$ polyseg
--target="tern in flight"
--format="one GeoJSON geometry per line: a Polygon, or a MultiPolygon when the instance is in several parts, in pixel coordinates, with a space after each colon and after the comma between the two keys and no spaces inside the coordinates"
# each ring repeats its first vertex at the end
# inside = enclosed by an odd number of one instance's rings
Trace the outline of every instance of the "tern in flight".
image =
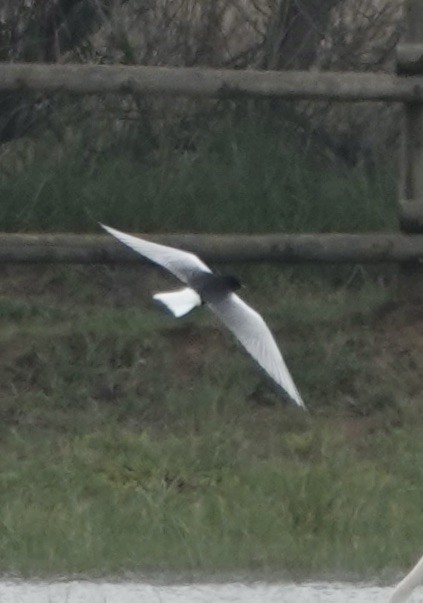
{"type": "Polygon", "coordinates": [[[101,224],[108,233],[149,260],[165,268],[188,286],[173,292],[156,293],[153,297],[164,305],[177,317],[185,315],[195,307],[204,304],[219,318],[240,342],[251,356],[277,384],[287,396],[299,406],[305,408],[304,403],[285,363],[277,344],[263,318],[234,293],[242,286],[236,277],[215,274],[193,253],[151,242],[119,231],[101,224]]]}

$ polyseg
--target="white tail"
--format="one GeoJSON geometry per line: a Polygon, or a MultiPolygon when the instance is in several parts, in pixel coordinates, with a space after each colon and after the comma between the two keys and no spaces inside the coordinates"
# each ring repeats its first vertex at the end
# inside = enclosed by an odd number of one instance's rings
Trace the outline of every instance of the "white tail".
{"type": "Polygon", "coordinates": [[[180,317],[188,313],[195,307],[201,305],[201,299],[197,292],[190,288],[186,288],[171,292],[158,293],[153,295],[153,299],[157,300],[164,304],[174,315],[176,317],[180,317]]]}

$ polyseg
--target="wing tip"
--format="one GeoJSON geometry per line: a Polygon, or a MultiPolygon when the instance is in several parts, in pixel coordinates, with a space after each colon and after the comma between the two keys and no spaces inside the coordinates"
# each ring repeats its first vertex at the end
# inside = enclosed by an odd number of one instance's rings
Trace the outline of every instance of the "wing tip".
{"type": "Polygon", "coordinates": [[[295,396],[294,396],[289,393],[283,388],[282,388],[285,395],[288,400],[293,403],[304,411],[309,413],[308,409],[299,393],[297,392],[295,396]]]}
{"type": "Polygon", "coordinates": [[[110,234],[112,234],[114,231],[114,229],[100,222],[98,222],[99,226],[104,230],[110,234]]]}

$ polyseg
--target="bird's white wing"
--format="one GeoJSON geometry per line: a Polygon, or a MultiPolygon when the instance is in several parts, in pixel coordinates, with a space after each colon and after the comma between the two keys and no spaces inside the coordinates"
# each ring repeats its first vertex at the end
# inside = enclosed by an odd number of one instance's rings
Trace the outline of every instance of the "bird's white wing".
{"type": "Polygon", "coordinates": [[[256,361],[288,395],[298,406],[305,407],[304,403],[296,387],[275,341],[268,327],[262,317],[235,294],[231,293],[220,300],[208,304],[211,309],[222,321],[226,326],[239,340],[248,352],[256,361]]]}
{"type": "Polygon", "coordinates": [[[151,242],[122,232],[102,224],[100,224],[107,232],[116,238],[121,242],[131,248],[151,261],[167,269],[182,281],[188,283],[192,277],[201,272],[211,272],[210,268],[199,259],[195,254],[171,247],[151,242]]]}

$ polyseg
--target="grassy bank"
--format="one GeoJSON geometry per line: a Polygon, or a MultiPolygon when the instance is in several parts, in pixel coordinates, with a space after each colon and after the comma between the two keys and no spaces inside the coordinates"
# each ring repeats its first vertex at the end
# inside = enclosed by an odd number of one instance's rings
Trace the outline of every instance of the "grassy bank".
{"type": "Polygon", "coordinates": [[[158,141],[149,139],[143,130],[129,139],[99,132],[89,119],[69,134],[63,133],[59,139],[50,132],[34,142],[22,141],[14,144],[0,155],[0,223],[2,231],[98,231],[97,221],[125,229],[152,232],[172,231],[251,232],[283,231],[288,232],[393,230],[396,226],[396,196],[395,169],[390,161],[368,169],[363,165],[350,166],[336,160],[283,124],[258,117],[240,120],[229,114],[218,118],[212,116],[191,133],[163,131],[158,141]]]}
{"type": "MultiPolygon", "coordinates": [[[[150,292],[165,285],[155,271],[145,268],[9,268],[0,271],[0,572],[34,576],[75,573],[121,575],[127,572],[258,572],[260,576],[342,574],[368,576],[410,564],[421,553],[423,493],[423,422],[421,414],[422,332],[423,316],[419,308],[395,306],[390,288],[378,285],[374,270],[327,268],[316,276],[314,268],[236,268],[247,285],[244,296],[263,313],[274,331],[310,412],[305,413],[284,403],[252,363],[206,312],[200,311],[177,322],[151,305],[150,292]]],[[[310,145],[301,145],[296,135],[261,122],[235,124],[222,119],[181,149],[180,133],[163,137],[159,145],[135,135],[135,147],[126,140],[99,145],[98,132],[89,125],[59,139],[48,132],[35,142],[16,143],[0,157],[0,224],[2,230],[98,230],[97,220],[134,231],[361,231],[395,229],[394,179],[390,167],[346,167],[310,145]]]]}
{"type": "Polygon", "coordinates": [[[262,575],[386,575],[387,569],[406,566],[421,553],[423,493],[423,423],[421,413],[421,371],[423,359],[420,337],[423,317],[419,309],[394,306],[389,290],[367,281],[353,290],[327,283],[294,281],[279,270],[248,269],[240,272],[249,286],[245,297],[263,311],[275,332],[310,411],[309,415],[283,403],[245,355],[204,311],[176,321],[151,306],[149,291],[162,286],[161,277],[145,268],[118,272],[98,267],[85,270],[67,267],[53,269],[2,269],[0,307],[1,362],[0,367],[0,572],[34,576],[71,573],[110,574],[157,571],[216,572],[257,572],[262,575]]]}

